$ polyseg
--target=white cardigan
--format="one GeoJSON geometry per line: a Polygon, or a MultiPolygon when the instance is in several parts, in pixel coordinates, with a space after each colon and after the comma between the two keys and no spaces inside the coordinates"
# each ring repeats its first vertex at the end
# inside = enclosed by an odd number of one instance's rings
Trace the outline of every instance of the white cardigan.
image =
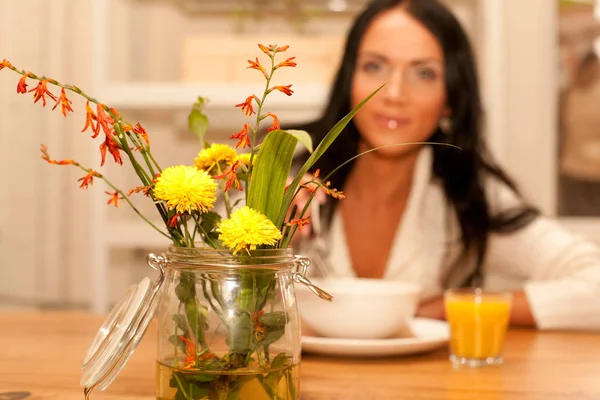
{"type": "MultiPolygon", "coordinates": [[[[600,329],[600,247],[568,232],[551,219],[540,216],[522,229],[509,234],[491,234],[484,266],[484,287],[497,290],[523,290],[526,294],[538,327],[542,329],[600,329]]],[[[413,185],[401,223],[397,230],[384,275],[384,279],[398,279],[417,283],[422,287],[422,299],[442,295],[441,275],[457,258],[461,251],[459,226],[457,220],[448,217],[446,200],[441,185],[431,177],[432,149],[426,146],[419,155],[413,181],[413,185]]],[[[348,277],[355,276],[346,242],[341,216],[336,211],[330,228],[325,236],[329,253],[329,263],[335,275],[348,277]]],[[[518,204],[519,200],[509,188],[490,179],[487,190],[492,212],[518,204]]]]}

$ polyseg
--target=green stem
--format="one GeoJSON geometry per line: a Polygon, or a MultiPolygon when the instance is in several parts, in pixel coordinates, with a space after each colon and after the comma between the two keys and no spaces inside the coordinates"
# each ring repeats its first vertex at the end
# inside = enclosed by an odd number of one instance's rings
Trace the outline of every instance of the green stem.
{"type": "Polygon", "coordinates": [[[194,220],[195,226],[194,224],[194,229],[192,233],[192,243],[195,243],[196,234],[199,232],[199,227],[201,223],[199,217],[195,212],[194,214],[193,212],[192,217],[194,220]]]}
{"type": "Polygon", "coordinates": [[[125,133],[130,139],[144,159],[147,167],[153,177],[157,175],[152,164],[148,156],[148,150],[142,141],[140,141],[136,134],[132,134],[131,131],[126,131],[125,133]]]}
{"type": "MultiPolygon", "coordinates": [[[[176,324],[175,325],[174,333],[176,339],[174,345],[174,367],[177,368],[178,368],[179,364],[178,359],[178,339],[179,337],[178,332],[178,328],[176,324]]],[[[180,310],[181,308],[181,303],[180,305],[180,310]]]]}
{"type": "MultiPolygon", "coordinates": [[[[226,208],[226,213],[228,218],[231,216],[232,210],[228,193],[224,190],[225,188],[225,184],[222,179],[220,180],[219,181],[219,187],[220,189],[223,193],[225,206],[226,208]]],[[[217,162],[216,168],[217,166],[217,175],[221,176],[223,173],[218,163],[217,162]]],[[[236,173],[232,171],[231,171],[231,173],[236,173]]]]}
{"type": "Polygon", "coordinates": [[[203,293],[207,301],[211,307],[215,312],[223,324],[227,327],[229,326],[226,319],[223,315],[221,310],[214,304],[210,295],[208,291],[207,284],[208,278],[204,277],[202,285],[203,293]]]}
{"type": "Polygon", "coordinates": [[[197,227],[202,233],[203,234],[206,241],[209,242],[209,245],[214,248],[218,248],[217,247],[213,240],[209,237],[207,233],[201,225],[202,224],[197,224],[197,227]]]}
{"type": "Polygon", "coordinates": [[[230,202],[230,200],[228,192],[224,191],[223,192],[224,200],[226,209],[227,217],[230,218],[232,212],[232,208],[230,202]]]}
{"type": "Polygon", "coordinates": [[[269,94],[269,90],[270,82],[274,74],[275,70],[275,62],[274,60],[276,52],[270,55],[271,65],[271,71],[268,77],[266,77],[266,83],[264,92],[261,100],[257,101],[258,109],[257,109],[255,126],[252,130],[251,150],[249,163],[248,166],[248,171],[245,178],[245,193],[246,203],[248,202],[248,198],[250,177],[252,169],[255,152],[255,148],[256,138],[259,128],[261,119],[262,108],[268,94],[269,94]]]}
{"type": "Polygon", "coordinates": [[[117,132],[117,137],[122,150],[127,154],[137,175],[141,179],[145,186],[151,185],[152,179],[137,160],[135,156],[129,147],[129,143],[127,137],[119,123],[115,123],[113,126],[117,132]]]}
{"type": "Polygon", "coordinates": [[[225,303],[225,301],[219,290],[217,282],[213,281],[212,280],[210,286],[214,297],[221,307],[224,310],[228,308],[225,303]]]}
{"type": "MultiPolygon", "coordinates": [[[[170,240],[173,238],[164,232],[151,222],[148,218],[143,215],[131,201],[128,196],[126,196],[124,192],[111,183],[108,179],[101,174],[96,172],[99,175],[94,175],[104,181],[106,184],[122,196],[123,198],[134,211],[140,217],[158,232],[162,235],[166,237],[170,240]]],[[[93,170],[91,168],[87,168],[78,163],[73,164],[78,167],[87,173],[93,170]]]]}
{"type": "Polygon", "coordinates": [[[286,371],[286,378],[288,386],[288,388],[290,396],[290,400],[295,400],[296,396],[296,391],[294,383],[292,380],[292,366],[290,366],[286,371]]]}
{"type": "MultiPolygon", "coordinates": [[[[176,373],[172,374],[175,378],[179,387],[179,388],[182,392],[186,400],[193,400],[185,391],[181,382],[178,377],[176,373]]],[[[190,389],[190,393],[191,395],[191,391],[190,389]]]]}
{"type": "Polygon", "coordinates": [[[183,219],[184,231],[185,239],[187,246],[188,247],[192,247],[193,249],[194,245],[193,242],[190,241],[191,237],[190,236],[187,221],[188,223],[188,217],[189,216],[185,215],[181,218],[183,219]]]}
{"type": "Polygon", "coordinates": [[[159,173],[162,172],[162,168],[159,165],[155,159],[153,155],[150,151],[148,145],[148,149],[147,153],[150,158],[159,172],[159,173]]]}

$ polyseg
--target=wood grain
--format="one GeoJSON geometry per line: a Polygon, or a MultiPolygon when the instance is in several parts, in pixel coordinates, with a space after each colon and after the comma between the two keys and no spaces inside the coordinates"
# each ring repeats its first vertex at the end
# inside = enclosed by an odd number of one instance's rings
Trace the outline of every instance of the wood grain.
{"type": "MultiPolygon", "coordinates": [[[[540,332],[524,330],[513,330],[508,333],[504,365],[477,369],[455,368],[449,363],[447,350],[411,356],[370,359],[340,358],[304,355],[301,370],[302,400],[368,400],[372,399],[467,400],[483,399],[548,400],[566,399],[575,400],[587,400],[600,399],[600,334],[593,333],[540,332]]],[[[96,315],[81,313],[43,312],[0,313],[0,397],[7,392],[31,392],[31,400],[80,400],[84,397],[79,384],[82,360],[103,318],[96,315]]],[[[156,338],[156,327],[152,326],[130,361],[116,381],[104,392],[92,394],[92,399],[148,400],[154,398],[156,338]]]]}

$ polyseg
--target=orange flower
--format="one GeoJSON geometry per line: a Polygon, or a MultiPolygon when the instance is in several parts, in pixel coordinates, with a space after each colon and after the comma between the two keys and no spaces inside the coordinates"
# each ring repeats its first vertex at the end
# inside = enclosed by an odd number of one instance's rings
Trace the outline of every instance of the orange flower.
{"type": "Polygon", "coordinates": [[[287,85],[285,86],[275,86],[270,89],[269,88],[269,93],[274,90],[277,90],[289,96],[290,96],[293,94],[293,90],[291,88],[292,85],[287,85]]]}
{"type": "Polygon", "coordinates": [[[261,44],[258,44],[259,48],[266,54],[270,56],[274,53],[282,52],[286,51],[289,47],[289,45],[284,45],[286,46],[279,47],[276,45],[268,45],[268,47],[261,44]]]}
{"type": "Polygon", "coordinates": [[[86,107],[86,122],[84,127],[81,132],[85,131],[89,128],[91,128],[94,133],[95,134],[91,137],[94,138],[98,135],[99,131],[99,129],[97,132],[97,126],[94,126],[94,121],[97,121],[97,117],[96,115],[90,106],[90,102],[88,101],[87,100],[86,107]]]}
{"type": "Polygon", "coordinates": [[[111,107],[109,109],[110,111],[116,118],[120,118],[120,116],[119,112],[115,109],[111,107]]]}
{"type": "Polygon", "coordinates": [[[77,163],[73,160],[69,159],[59,160],[55,160],[51,158],[50,158],[47,147],[46,145],[42,144],[40,148],[42,154],[41,158],[43,159],[50,164],[59,165],[77,165],[77,163]]]}
{"type": "Polygon", "coordinates": [[[182,215],[177,213],[176,212],[168,221],[169,227],[174,228],[177,226],[179,217],[182,215]]]}
{"type": "Polygon", "coordinates": [[[4,68],[9,67],[7,68],[12,68],[12,65],[8,60],[4,59],[3,60],[0,64],[0,70],[2,70],[4,68]]]}
{"type": "Polygon", "coordinates": [[[318,186],[313,182],[309,182],[302,185],[301,186],[301,187],[306,189],[311,193],[315,193],[316,189],[318,186]],[[310,186],[313,185],[315,186],[310,186]]]}
{"type": "Polygon", "coordinates": [[[57,99],[47,88],[47,86],[48,80],[41,80],[36,87],[28,91],[30,92],[34,92],[34,103],[37,103],[41,98],[44,108],[46,105],[46,100],[45,96],[48,95],[52,100],[56,101],[57,99]]]}
{"type": "Polygon", "coordinates": [[[271,113],[267,113],[266,116],[269,116],[273,118],[273,120],[272,125],[267,129],[267,133],[268,132],[275,130],[280,130],[280,123],[277,116],[275,114],[271,113]]]}
{"type": "Polygon", "coordinates": [[[80,188],[85,189],[87,189],[89,185],[93,185],[93,178],[96,177],[100,177],[101,175],[92,169],[90,169],[90,171],[83,177],[77,180],[82,182],[81,183],[80,188]]]}
{"type": "Polygon", "coordinates": [[[134,132],[147,144],[145,145],[150,145],[150,142],[149,137],[146,131],[141,125],[140,123],[137,123],[133,129],[133,133],[134,132]]]}
{"type": "Polygon", "coordinates": [[[313,179],[317,179],[319,177],[320,173],[320,169],[318,169],[314,172],[313,177],[313,179]]]}
{"type": "Polygon", "coordinates": [[[251,147],[251,142],[248,133],[248,129],[249,125],[250,124],[246,123],[240,132],[237,133],[231,136],[230,139],[238,139],[238,143],[236,144],[236,148],[240,148],[251,147]]]}
{"type": "Polygon", "coordinates": [[[149,193],[151,189],[151,186],[138,186],[134,188],[129,190],[127,194],[127,196],[131,196],[132,194],[137,193],[143,192],[144,195],[149,196],[149,193]]]}
{"type": "Polygon", "coordinates": [[[196,347],[193,342],[188,339],[184,336],[180,335],[179,338],[181,340],[185,343],[186,347],[186,357],[181,367],[184,369],[188,369],[194,366],[196,361],[196,347]]]}
{"type": "Polygon", "coordinates": [[[107,203],[109,205],[113,205],[118,208],[118,204],[119,200],[122,200],[123,198],[119,196],[119,192],[117,191],[113,192],[113,193],[106,191],[104,192],[110,196],[111,196],[107,203]]]}
{"type": "Polygon", "coordinates": [[[101,166],[103,166],[105,162],[106,156],[107,149],[113,157],[115,162],[122,165],[123,161],[120,154],[121,147],[114,139],[112,134],[106,136],[105,141],[100,145],[101,157],[101,166]]]}
{"type": "Polygon", "coordinates": [[[310,220],[310,216],[300,219],[294,219],[290,221],[287,225],[290,226],[297,225],[299,230],[301,230],[308,224],[310,220]]]}
{"type": "Polygon", "coordinates": [[[61,111],[62,113],[66,118],[67,112],[68,111],[73,112],[73,110],[71,106],[72,102],[67,98],[66,93],[64,88],[62,88],[60,97],[59,98],[56,102],[55,106],[51,109],[54,110],[60,103],[61,107],[61,111]]]}
{"type": "Polygon", "coordinates": [[[238,159],[231,167],[227,173],[213,177],[216,179],[222,179],[228,176],[228,179],[225,185],[224,192],[228,191],[233,187],[241,191],[243,190],[237,176],[236,171],[240,163],[238,159]]]}
{"type": "Polygon", "coordinates": [[[324,186],[321,186],[326,194],[331,196],[335,199],[344,199],[345,197],[344,193],[334,188],[330,188],[331,182],[327,181],[324,186]]]}
{"type": "Polygon", "coordinates": [[[261,44],[258,44],[258,46],[262,52],[263,51],[266,54],[270,56],[270,52],[269,48],[268,48],[265,46],[261,44]]]}
{"type": "Polygon", "coordinates": [[[17,93],[23,94],[27,93],[27,85],[26,80],[30,73],[25,73],[21,78],[17,86],[17,93]]]}
{"type": "Polygon", "coordinates": [[[251,116],[254,112],[255,114],[252,103],[253,99],[254,101],[255,99],[257,103],[259,103],[259,99],[254,95],[250,95],[252,96],[248,96],[244,102],[239,104],[235,105],[235,107],[241,107],[241,111],[247,115],[245,116],[251,116]]]}
{"type": "Polygon", "coordinates": [[[293,61],[296,57],[291,57],[282,62],[281,62],[274,68],[277,69],[283,67],[296,67],[297,65],[297,63],[293,61]]]}
{"type": "Polygon", "coordinates": [[[97,114],[96,121],[97,119],[97,124],[94,137],[96,137],[99,131],[99,125],[105,133],[105,135],[110,136],[113,134],[112,126],[108,127],[116,122],[111,116],[107,114],[104,108],[105,106],[102,104],[97,104],[97,114]]]}
{"type": "Polygon", "coordinates": [[[202,361],[214,358],[215,356],[211,353],[199,354],[198,356],[196,353],[196,345],[190,340],[184,336],[180,334],[179,339],[185,343],[186,349],[186,357],[183,362],[183,364],[179,366],[183,369],[189,369],[195,366],[196,360],[202,361]]]}
{"type": "Polygon", "coordinates": [[[260,63],[258,59],[258,57],[256,57],[256,61],[248,60],[250,66],[246,68],[253,69],[255,69],[261,71],[266,79],[270,78],[269,77],[266,71],[262,65],[260,63]]]}

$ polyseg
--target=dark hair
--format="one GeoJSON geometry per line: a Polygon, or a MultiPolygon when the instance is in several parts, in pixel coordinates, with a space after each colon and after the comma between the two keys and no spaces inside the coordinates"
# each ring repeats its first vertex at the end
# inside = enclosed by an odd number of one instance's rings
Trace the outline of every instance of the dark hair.
{"type": "Polygon", "coordinates": [[[593,50],[587,53],[581,60],[580,64],[576,71],[573,81],[573,86],[580,88],[585,88],[589,86],[597,80],[600,76],[600,65],[598,57],[593,50]]]}
{"type": "MultiPolygon", "coordinates": [[[[522,228],[538,215],[538,210],[525,205],[492,216],[484,185],[485,178],[491,176],[518,193],[515,184],[495,163],[489,153],[481,133],[482,113],[478,81],[472,49],[466,34],[453,14],[437,0],[373,0],[356,19],[348,35],[343,58],[333,85],[328,103],[321,118],[299,128],[310,132],[315,144],[320,142],[333,125],[350,111],[350,91],[359,45],[366,30],[374,18],[385,11],[399,6],[425,26],[438,40],[445,56],[445,83],[448,104],[452,114],[452,128],[450,134],[444,134],[437,128],[428,141],[450,143],[463,149],[459,150],[446,146],[432,146],[434,157],[432,175],[441,181],[447,200],[455,211],[460,225],[463,254],[443,279],[446,286],[465,274],[465,268],[471,267],[467,277],[461,280],[461,285],[472,285],[481,283],[483,262],[490,232],[511,232],[522,228]],[[468,260],[475,263],[468,266],[464,263],[468,260]]],[[[321,170],[322,177],[357,153],[360,134],[352,121],[313,168],[321,170]]],[[[352,167],[350,163],[331,177],[331,186],[342,190],[352,167]]],[[[325,213],[330,219],[335,205],[332,199],[325,213]]]]}

